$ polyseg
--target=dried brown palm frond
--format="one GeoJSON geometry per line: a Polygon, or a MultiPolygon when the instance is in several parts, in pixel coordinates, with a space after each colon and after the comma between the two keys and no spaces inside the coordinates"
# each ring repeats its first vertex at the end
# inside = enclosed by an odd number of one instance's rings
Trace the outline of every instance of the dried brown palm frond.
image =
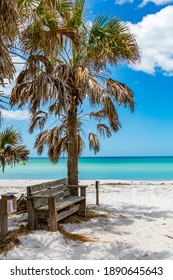
{"type": "Polygon", "coordinates": [[[90,150],[94,150],[95,155],[98,151],[99,153],[100,147],[100,145],[97,135],[93,133],[89,133],[88,138],[89,142],[89,146],[90,150]]]}
{"type": "Polygon", "coordinates": [[[36,139],[34,146],[37,150],[38,154],[41,155],[45,146],[49,147],[48,148],[48,154],[52,162],[57,162],[61,154],[67,150],[67,143],[66,128],[66,124],[62,122],[62,124],[51,129],[46,130],[39,134],[36,139]]]}
{"type": "Polygon", "coordinates": [[[8,232],[8,234],[1,240],[0,247],[0,254],[5,253],[6,253],[12,249],[17,245],[20,245],[21,243],[18,237],[24,235],[31,233],[31,230],[30,230],[26,227],[24,225],[20,225],[18,229],[8,232]]]}
{"type": "Polygon", "coordinates": [[[13,88],[10,100],[10,104],[13,106],[18,104],[19,108],[23,106],[27,103],[29,103],[30,111],[34,113],[37,111],[37,108],[40,108],[41,105],[46,105],[57,102],[59,103],[59,112],[66,109],[67,104],[68,106],[67,99],[67,92],[68,86],[62,79],[57,76],[55,76],[53,71],[53,67],[49,60],[40,56],[31,56],[28,60],[26,67],[26,69],[21,72],[17,78],[15,87],[13,88]]]}
{"type": "Polygon", "coordinates": [[[48,155],[51,160],[53,163],[57,163],[61,154],[67,151],[67,137],[63,137],[61,138],[57,141],[56,141],[54,145],[50,145],[48,149],[48,155]]]}
{"type": "Polygon", "coordinates": [[[76,88],[79,88],[77,89],[82,90],[82,88],[85,88],[85,86],[88,81],[88,77],[89,73],[88,68],[80,66],[76,68],[75,71],[75,77],[74,79],[76,88]]]}
{"type": "Polygon", "coordinates": [[[88,78],[86,91],[88,95],[89,100],[91,104],[92,105],[96,105],[100,104],[101,96],[102,92],[100,84],[96,79],[91,76],[88,78]]]}
{"type": "Polygon", "coordinates": [[[37,113],[32,114],[29,128],[29,132],[32,133],[35,128],[39,128],[41,130],[43,129],[45,124],[48,117],[48,113],[44,111],[40,110],[36,112],[37,113]]]}
{"type": "Polygon", "coordinates": [[[20,16],[19,11],[16,0],[1,0],[0,3],[0,30],[4,36],[8,39],[9,39],[16,33],[17,25],[18,20],[19,22],[20,16]]]}
{"type": "Polygon", "coordinates": [[[99,240],[100,239],[90,237],[85,235],[77,234],[66,231],[62,226],[58,225],[58,229],[59,231],[63,236],[65,238],[76,241],[85,242],[98,242],[99,240]]]}
{"type": "MultiPolygon", "coordinates": [[[[60,125],[57,126],[51,129],[48,129],[42,132],[37,136],[34,147],[36,148],[39,155],[41,155],[46,145],[48,148],[48,154],[52,162],[56,163],[58,160],[61,154],[67,152],[68,148],[68,137],[67,132],[68,128],[67,123],[67,118],[63,115],[62,114],[60,125]]],[[[81,124],[79,120],[78,121],[78,126],[77,124],[78,129],[77,144],[78,155],[80,155],[82,151],[84,146],[84,142],[82,138],[79,133],[81,129],[81,124]]],[[[30,128],[34,129],[37,124],[39,125],[40,120],[38,115],[43,113],[40,111],[36,114],[35,113],[36,119],[34,120],[33,118],[33,123],[31,123],[30,128]]]]}
{"type": "Polygon", "coordinates": [[[109,123],[109,124],[111,128],[114,132],[117,132],[121,126],[120,122],[119,121],[117,112],[115,108],[115,106],[113,102],[109,96],[105,93],[103,91],[102,97],[103,107],[102,111],[104,115],[104,117],[108,119],[109,123]]]}
{"type": "Polygon", "coordinates": [[[109,137],[112,135],[111,132],[110,128],[106,125],[104,124],[97,124],[97,130],[101,136],[106,137],[104,136],[109,137]]]}
{"type": "Polygon", "coordinates": [[[100,121],[105,118],[105,115],[104,110],[102,110],[95,112],[91,112],[89,115],[89,117],[94,119],[98,121],[100,121]]]}
{"type": "Polygon", "coordinates": [[[30,55],[27,60],[26,64],[25,69],[28,69],[29,73],[35,75],[41,71],[43,71],[47,73],[48,74],[52,74],[54,70],[54,67],[48,58],[45,56],[37,54],[38,55],[30,55]]]}
{"type": "Polygon", "coordinates": [[[61,78],[63,80],[68,84],[71,84],[72,83],[72,79],[73,75],[72,70],[69,64],[62,61],[60,61],[55,67],[54,73],[55,71],[55,76],[57,76],[61,78]]]}
{"type": "Polygon", "coordinates": [[[77,148],[78,156],[80,156],[84,148],[84,142],[81,136],[78,134],[77,137],[77,148]]]}
{"type": "Polygon", "coordinates": [[[131,89],[129,88],[124,84],[116,81],[112,79],[108,79],[105,83],[105,84],[107,91],[110,95],[111,96],[113,96],[116,102],[121,105],[122,104],[126,106],[127,104],[130,108],[132,112],[134,109],[134,95],[131,89]]]}
{"type": "Polygon", "coordinates": [[[10,56],[9,51],[7,47],[3,41],[1,37],[0,40],[0,83],[3,84],[4,84],[4,78],[9,79],[9,81],[11,81],[15,72],[15,68],[12,62],[12,60],[10,56]]]}

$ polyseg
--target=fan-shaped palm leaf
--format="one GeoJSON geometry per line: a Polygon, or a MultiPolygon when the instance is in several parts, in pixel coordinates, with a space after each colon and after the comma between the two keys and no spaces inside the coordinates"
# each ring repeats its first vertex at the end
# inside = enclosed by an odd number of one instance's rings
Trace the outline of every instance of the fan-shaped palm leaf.
{"type": "Polygon", "coordinates": [[[139,51],[138,47],[133,35],[129,31],[129,29],[127,25],[119,19],[115,18],[110,20],[108,16],[96,16],[96,17],[90,30],[89,35],[88,44],[86,44],[87,49],[87,53],[86,58],[90,61],[93,66],[100,67],[106,67],[106,63],[116,64],[125,60],[130,63],[134,63],[139,62],[140,58],[139,51]]]}
{"type": "Polygon", "coordinates": [[[29,150],[27,150],[26,146],[22,145],[21,144],[21,137],[20,132],[17,131],[12,128],[14,127],[10,127],[0,133],[0,162],[2,169],[3,173],[4,172],[6,164],[11,164],[12,166],[22,160],[22,161],[26,161],[28,160],[29,150]]]}

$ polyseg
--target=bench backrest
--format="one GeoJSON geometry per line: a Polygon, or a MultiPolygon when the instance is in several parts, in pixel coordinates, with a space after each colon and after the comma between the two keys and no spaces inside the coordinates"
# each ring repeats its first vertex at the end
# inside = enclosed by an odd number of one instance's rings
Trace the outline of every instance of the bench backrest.
{"type": "Polygon", "coordinates": [[[27,187],[27,196],[39,196],[39,198],[35,199],[33,199],[33,204],[34,208],[39,208],[37,207],[43,206],[48,204],[48,196],[55,195],[56,195],[56,199],[57,201],[69,196],[70,195],[69,192],[67,185],[67,179],[62,179],[60,180],[46,182],[39,184],[27,187]]]}

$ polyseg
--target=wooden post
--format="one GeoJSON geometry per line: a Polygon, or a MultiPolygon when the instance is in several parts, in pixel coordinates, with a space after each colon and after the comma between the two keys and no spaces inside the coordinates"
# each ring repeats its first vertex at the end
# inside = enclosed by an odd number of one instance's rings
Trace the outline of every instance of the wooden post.
{"type": "Polygon", "coordinates": [[[82,216],[86,217],[86,186],[80,186],[81,190],[81,196],[85,197],[85,200],[81,201],[80,205],[80,209],[79,214],[82,216]]]}
{"type": "Polygon", "coordinates": [[[7,233],[8,231],[8,220],[7,205],[7,196],[3,195],[2,194],[1,207],[1,235],[2,239],[7,233]]]}
{"type": "MultiPolygon", "coordinates": [[[[27,198],[27,203],[28,219],[28,228],[31,229],[35,229],[36,225],[35,218],[34,207],[33,203],[34,203],[33,199],[29,199],[27,198]]],[[[27,197],[29,197],[31,196],[31,192],[29,187],[27,187],[27,197]]]]}
{"type": "Polygon", "coordinates": [[[49,197],[48,201],[49,207],[49,225],[50,231],[55,232],[53,231],[57,231],[57,218],[56,203],[56,198],[54,197],[49,197]]]}
{"type": "Polygon", "coordinates": [[[96,194],[96,205],[100,206],[99,205],[99,181],[97,181],[95,182],[96,194]]]}

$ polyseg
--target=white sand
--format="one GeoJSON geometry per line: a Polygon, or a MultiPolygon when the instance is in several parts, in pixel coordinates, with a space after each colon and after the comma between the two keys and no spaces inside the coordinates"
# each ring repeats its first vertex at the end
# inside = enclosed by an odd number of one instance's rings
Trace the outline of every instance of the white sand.
{"type": "MultiPolygon", "coordinates": [[[[126,260],[146,260],[151,259],[156,260],[169,259],[173,259],[173,182],[169,181],[161,182],[110,181],[100,181],[100,206],[96,207],[97,211],[107,214],[107,218],[102,217],[78,224],[64,224],[65,229],[71,232],[86,235],[98,239],[98,242],[90,242],[84,243],[63,238],[60,232],[36,231],[29,235],[20,237],[21,245],[16,247],[6,254],[1,254],[0,259],[10,259],[14,260],[35,259],[43,260],[48,259],[71,260],[84,259],[93,260],[109,259],[126,260]]],[[[18,196],[22,193],[26,193],[26,186],[37,183],[34,181],[24,180],[26,181],[5,180],[0,182],[0,195],[6,192],[15,192],[18,196]]],[[[88,207],[95,207],[95,192],[94,181],[81,181],[82,184],[89,184],[87,191],[87,203],[88,207]]],[[[9,230],[17,228],[21,223],[26,225],[26,214],[14,215],[9,216],[9,230]]]]}

